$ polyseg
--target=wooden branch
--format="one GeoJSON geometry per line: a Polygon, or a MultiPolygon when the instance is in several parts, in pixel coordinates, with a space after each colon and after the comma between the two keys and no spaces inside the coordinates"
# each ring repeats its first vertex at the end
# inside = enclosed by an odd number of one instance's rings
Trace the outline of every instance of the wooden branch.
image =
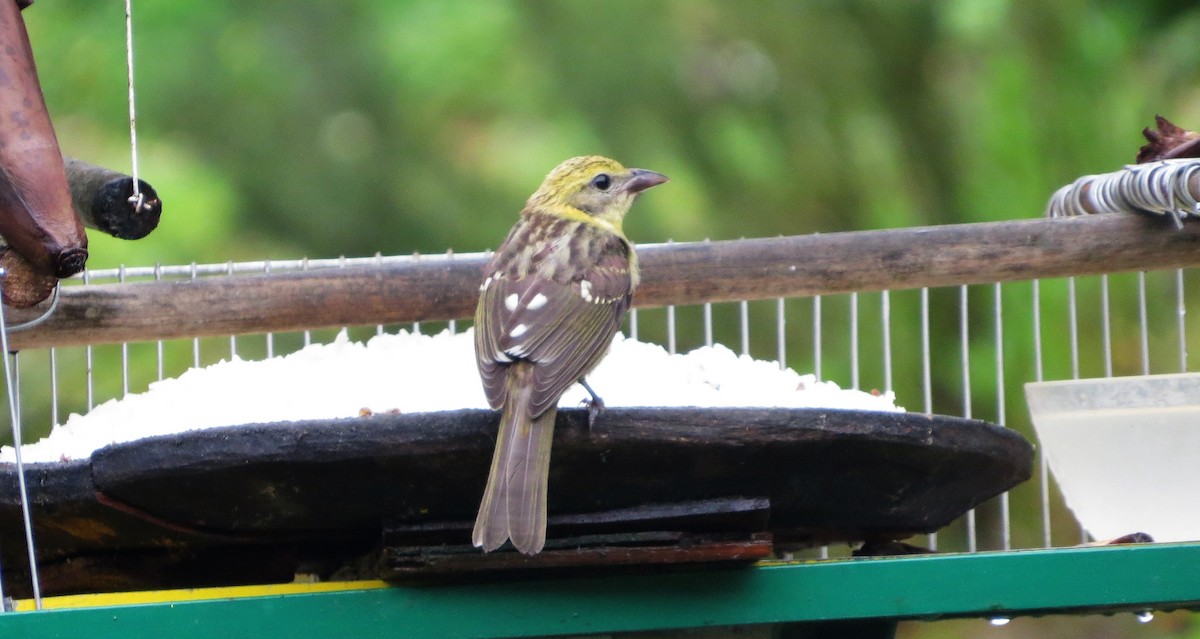
{"type": "MultiPolygon", "coordinates": [[[[1105,215],[755,239],[645,246],[638,250],[644,276],[634,304],[642,307],[953,285],[1200,265],[1200,224],[1189,223],[1179,231],[1169,219],[1136,215],[1105,215]]],[[[473,315],[484,258],[458,256],[397,263],[258,275],[204,277],[194,280],[64,287],[56,315],[37,328],[12,334],[11,344],[15,349],[201,336],[290,331],[328,327],[468,318],[473,315]]]]}
{"type": "Polygon", "coordinates": [[[644,276],[634,304],[644,306],[789,297],[972,284],[1200,265],[1200,224],[1189,223],[1180,231],[1166,215],[1102,215],[809,235],[738,241],[666,245],[640,252],[644,276]]]}

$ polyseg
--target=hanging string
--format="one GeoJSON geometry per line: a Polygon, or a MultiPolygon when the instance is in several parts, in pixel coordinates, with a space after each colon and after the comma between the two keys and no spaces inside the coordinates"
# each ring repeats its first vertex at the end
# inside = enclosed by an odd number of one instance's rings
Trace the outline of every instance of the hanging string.
{"type": "Polygon", "coordinates": [[[144,195],[140,189],[136,127],[133,39],[132,0],[125,0],[126,44],[126,53],[128,92],[128,100],[130,135],[131,151],[131,174],[133,186],[133,195],[128,199],[130,203],[134,205],[135,211],[142,211],[147,205],[144,200],[144,195]]]}

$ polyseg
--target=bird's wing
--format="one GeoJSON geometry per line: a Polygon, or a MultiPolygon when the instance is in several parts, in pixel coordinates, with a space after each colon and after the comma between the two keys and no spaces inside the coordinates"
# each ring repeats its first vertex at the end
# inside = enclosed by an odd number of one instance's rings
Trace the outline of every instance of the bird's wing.
{"type": "Polygon", "coordinates": [[[531,399],[531,414],[536,415],[555,404],[568,387],[590,372],[605,356],[618,329],[622,318],[630,305],[633,290],[626,260],[623,255],[619,260],[602,260],[570,283],[569,291],[562,294],[565,318],[559,325],[548,328],[530,356],[538,365],[534,371],[534,387],[531,399]]]}
{"type": "Polygon", "coordinates": [[[494,276],[483,289],[477,319],[477,356],[481,376],[491,406],[502,406],[505,392],[504,375],[508,364],[517,359],[534,361],[533,388],[530,403],[530,415],[535,417],[557,402],[563,392],[598,364],[605,354],[630,301],[632,286],[624,244],[621,252],[606,252],[595,264],[579,269],[565,282],[534,273],[516,281],[504,275],[494,276]]]}
{"type": "Polygon", "coordinates": [[[514,360],[499,346],[504,329],[502,316],[495,314],[502,308],[511,284],[498,270],[488,274],[481,286],[480,299],[477,306],[474,323],[475,329],[475,349],[477,365],[488,402],[492,408],[498,409],[503,406],[507,392],[506,378],[508,366],[514,360]]]}

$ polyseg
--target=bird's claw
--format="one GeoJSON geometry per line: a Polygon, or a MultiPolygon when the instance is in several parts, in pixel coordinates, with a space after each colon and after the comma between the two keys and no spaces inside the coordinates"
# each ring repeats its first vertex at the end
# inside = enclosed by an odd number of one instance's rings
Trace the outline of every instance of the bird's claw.
{"type": "Polygon", "coordinates": [[[606,407],[602,399],[597,396],[592,396],[592,399],[583,399],[580,403],[587,407],[588,415],[587,421],[589,429],[593,427],[600,413],[604,411],[606,407]]]}
{"type": "Polygon", "coordinates": [[[593,426],[598,416],[605,408],[604,402],[588,384],[584,378],[580,378],[578,381],[588,393],[591,398],[582,400],[581,403],[587,406],[588,410],[588,423],[589,431],[593,426]]]}

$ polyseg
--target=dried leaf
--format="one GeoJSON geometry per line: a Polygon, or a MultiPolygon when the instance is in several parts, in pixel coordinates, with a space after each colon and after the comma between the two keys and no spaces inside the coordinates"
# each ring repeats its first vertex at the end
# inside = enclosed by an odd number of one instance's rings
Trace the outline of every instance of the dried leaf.
{"type": "Polygon", "coordinates": [[[1140,148],[1136,159],[1137,163],[1142,163],[1164,159],[1200,157],[1200,133],[1184,129],[1172,123],[1160,115],[1155,115],[1157,130],[1152,130],[1148,127],[1143,130],[1143,135],[1149,142],[1140,148]]]}

